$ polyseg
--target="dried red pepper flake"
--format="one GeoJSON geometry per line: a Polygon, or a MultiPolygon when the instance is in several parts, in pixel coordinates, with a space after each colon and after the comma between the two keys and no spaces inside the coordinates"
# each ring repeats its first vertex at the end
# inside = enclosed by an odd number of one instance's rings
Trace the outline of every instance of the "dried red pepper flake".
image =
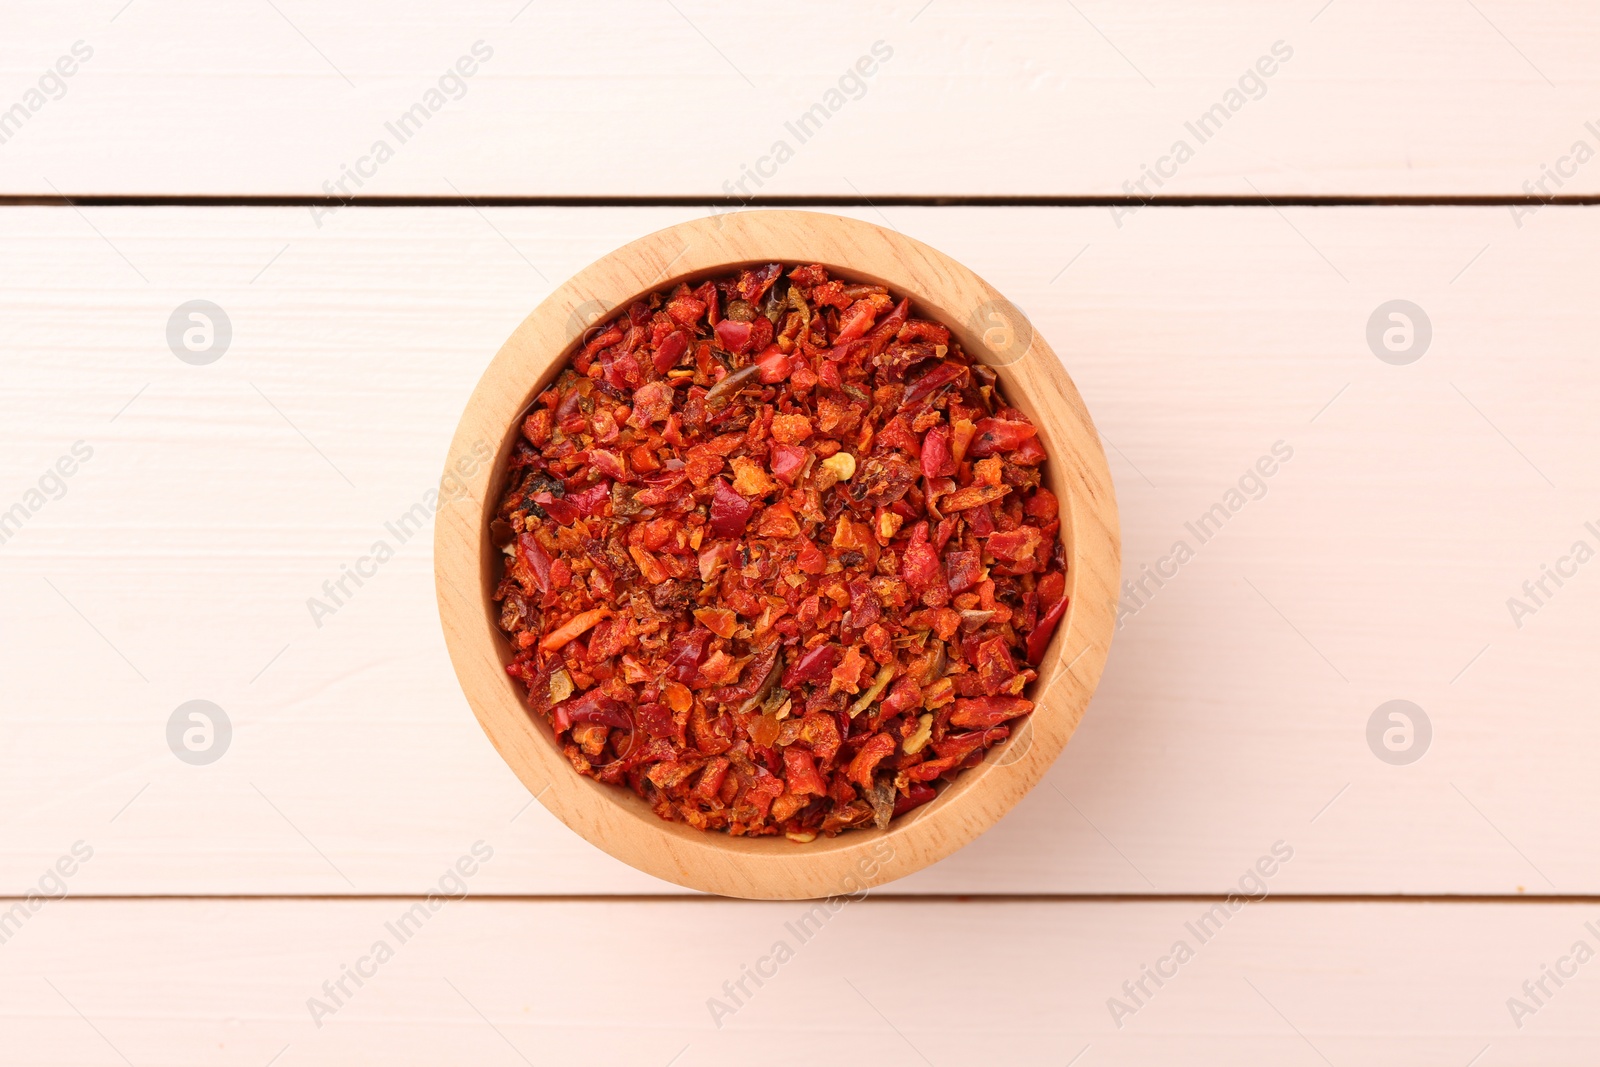
{"type": "Polygon", "coordinates": [[[656,292],[587,331],[582,347],[523,419],[493,531],[506,556],[496,598],[514,657],[508,667],[578,773],[637,791],[661,817],[702,829],[808,839],[877,826],[935,800],[939,787],[1005,739],[1034,703],[1023,694],[1069,604],[1059,500],[1040,483],[1045,450],[1031,421],[1001,397],[994,372],[974,364],[949,331],[882,287],[834,278],[822,266],[768,264],[656,292]]]}

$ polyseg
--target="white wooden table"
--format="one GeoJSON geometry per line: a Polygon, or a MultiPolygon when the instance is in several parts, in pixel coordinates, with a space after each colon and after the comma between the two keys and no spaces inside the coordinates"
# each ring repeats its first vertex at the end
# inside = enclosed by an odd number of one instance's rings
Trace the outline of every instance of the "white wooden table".
{"type": "Polygon", "coordinates": [[[11,5],[0,50],[0,670],[0,1060],[16,1064],[811,1063],[1591,1064],[1600,1008],[1600,742],[1593,669],[1600,614],[1596,216],[1580,205],[1600,198],[1600,8],[1481,0],[1130,5],[919,0],[900,5],[590,4],[97,0],[11,5]],[[437,631],[427,531],[403,541],[388,528],[430,489],[466,395],[503,337],[555,284],[619,243],[705,211],[743,180],[745,193],[854,215],[916,236],[969,264],[1023,308],[1064,359],[1102,430],[1116,481],[1131,594],[1103,684],[1080,731],[1044,784],[980,841],[925,872],[833,909],[695,898],[616,863],[546,815],[495,756],[459,695],[437,631]],[[168,749],[168,719],[188,700],[213,701],[232,724],[222,757],[192,766],[168,749]],[[167,341],[173,310],[197,298],[224,309],[232,338],[214,363],[180,361],[167,341]],[[315,619],[306,604],[382,539],[396,551],[333,615],[315,619]],[[1396,299],[1431,336],[1380,338],[1396,299]],[[1393,700],[1412,702],[1411,737],[1381,738],[1393,700]],[[1228,519],[1201,535],[1192,525],[1219,502],[1228,519]],[[1248,477],[1277,448],[1276,474],[1248,477]]]}

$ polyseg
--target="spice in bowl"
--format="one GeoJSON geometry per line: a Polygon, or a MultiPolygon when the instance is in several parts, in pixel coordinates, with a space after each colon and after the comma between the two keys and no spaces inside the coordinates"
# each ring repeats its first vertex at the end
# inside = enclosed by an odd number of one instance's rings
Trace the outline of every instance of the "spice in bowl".
{"type": "Polygon", "coordinates": [[[890,821],[934,799],[940,786],[983,759],[1034,706],[1024,692],[1067,605],[1057,498],[1040,481],[1046,454],[1033,424],[1001,396],[993,370],[971,360],[945,326],[922,317],[882,286],[833,279],[823,267],[769,264],[650,294],[588,331],[574,356],[524,417],[490,535],[505,554],[496,600],[515,655],[508,667],[578,773],[634,790],[664,819],[740,835],[784,835],[801,842],[890,821]]]}

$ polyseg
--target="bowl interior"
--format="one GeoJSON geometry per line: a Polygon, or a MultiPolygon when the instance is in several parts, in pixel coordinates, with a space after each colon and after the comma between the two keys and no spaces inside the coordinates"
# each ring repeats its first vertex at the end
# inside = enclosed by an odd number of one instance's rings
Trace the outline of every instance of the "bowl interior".
{"type": "MultiPolygon", "coordinates": [[[[1010,374],[1009,366],[1034,342],[1031,327],[1018,309],[1003,300],[979,313],[956,314],[925,293],[907,291],[901,283],[864,272],[846,263],[811,260],[828,268],[831,278],[882,285],[896,296],[911,298],[914,313],[946,325],[973,359],[995,369],[1005,401],[1027,414],[1038,426],[1049,457],[1042,469],[1043,482],[1063,501],[1067,499],[1056,451],[1058,443],[1049,439],[1045,424],[1037,418],[1036,400],[1010,374]],[[1013,343],[1004,345],[999,359],[976,327],[1010,332],[1013,343]]],[[[983,779],[1016,758],[1012,746],[1027,747],[1032,741],[1032,715],[1013,734],[990,750],[982,763],[963,772],[942,787],[935,800],[896,820],[886,830],[854,829],[832,838],[820,837],[801,848],[780,835],[751,837],[701,831],[659,818],[642,798],[627,787],[608,785],[572,771],[572,776],[594,792],[601,802],[613,805],[650,828],[735,853],[764,852],[801,864],[819,852],[849,848],[868,836],[890,834],[956,800],[967,791],[981,789],[983,779]]],[[[485,518],[491,517],[506,486],[507,466],[525,414],[533,408],[536,398],[568,365],[590,329],[654,291],[774,261],[759,257],[739,259],[670,276],[603,309],[597,304],[569,318],[570,335],[559,355],[537,379],[530,381],[515,418],[504,430],[495,453],[485,518]]],[[[498,625],[498,608],[492,596],[499,581],[502,556],[485,520],[481,525],[478,544],[479,576],[484,626],[496,647],[502,668],[512,662],[512,651],[498,625]]],[[[500,679],[507,700],[522,708],[552,751],[559,751],[549,727],[529,710],[522,687],[502,669],[500,679]]],[[[1070,596],[1073,582],[1074,526],[1070,509],[1063,507],[1060,533],[1069,565],[1068,588],[1070,596]]],[[[1059,646],[1071,628],[1064,619],[1043,659],[1045,665],[1057,663],[1059,646]]],[[[1055,678],[1042,675],[1024,693],[1034,700],[1055,678]]],[[[1049,714],[1041,704],[1033,714],[1049,714]]]]}

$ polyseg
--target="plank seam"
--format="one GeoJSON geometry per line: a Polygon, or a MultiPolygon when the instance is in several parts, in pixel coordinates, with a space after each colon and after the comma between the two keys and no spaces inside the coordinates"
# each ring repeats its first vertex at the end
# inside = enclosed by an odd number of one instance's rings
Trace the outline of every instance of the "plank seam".
{"type": "MultiPolygon", "coordinates": [[[[1248,903],[1259,904],[1501,904],[1524,905],[1600,905],[1600,895],[1472,894],[1306,894],[1276,893],[1248,903]]],[[[1091,894],[1087,893],[1039,894],[939,894],[871,893],[860,902],[913,903],[1118,903],[1141,904],[1164,903],[1226,903],[1239,894],[1091,894]]],[[[228,901],[335,902],[425,901],[428,893],[365,894],[156,894],[73,894],[59,899],[59,903],[112,903],[150,901],[185,902],[228,901]]],[[[778,901],[743,900],[704,894],[666,893],[662,894],[469,894],[466,900],[501,903],[685,903],[782,903],[778,901]]],[[[0,911],[5,904],[27,900],[21,895],[0,895],[0,911]]]]}
{"type": "Polygon", "coordinates": [[[99,194],[0,194],[0,207],[449,207],[569,207],[600,208],[631,207],[692,207],[730,210],[785,207],[879,208],[884,207],[1078,207],[1082,208],[1289,207],[1479,207],[1592,206],[1600,203],[1600,193],[1555,195],[1547,197],[1523,195],[1406,195],[1384,196],[1319,195],[1243,195],[1079,196],[974,195],[970,196],[767,196],[746,200],[698,196],[361,196],[344,199],[324,196],[171,194],[153,195],[99,194]]]}

